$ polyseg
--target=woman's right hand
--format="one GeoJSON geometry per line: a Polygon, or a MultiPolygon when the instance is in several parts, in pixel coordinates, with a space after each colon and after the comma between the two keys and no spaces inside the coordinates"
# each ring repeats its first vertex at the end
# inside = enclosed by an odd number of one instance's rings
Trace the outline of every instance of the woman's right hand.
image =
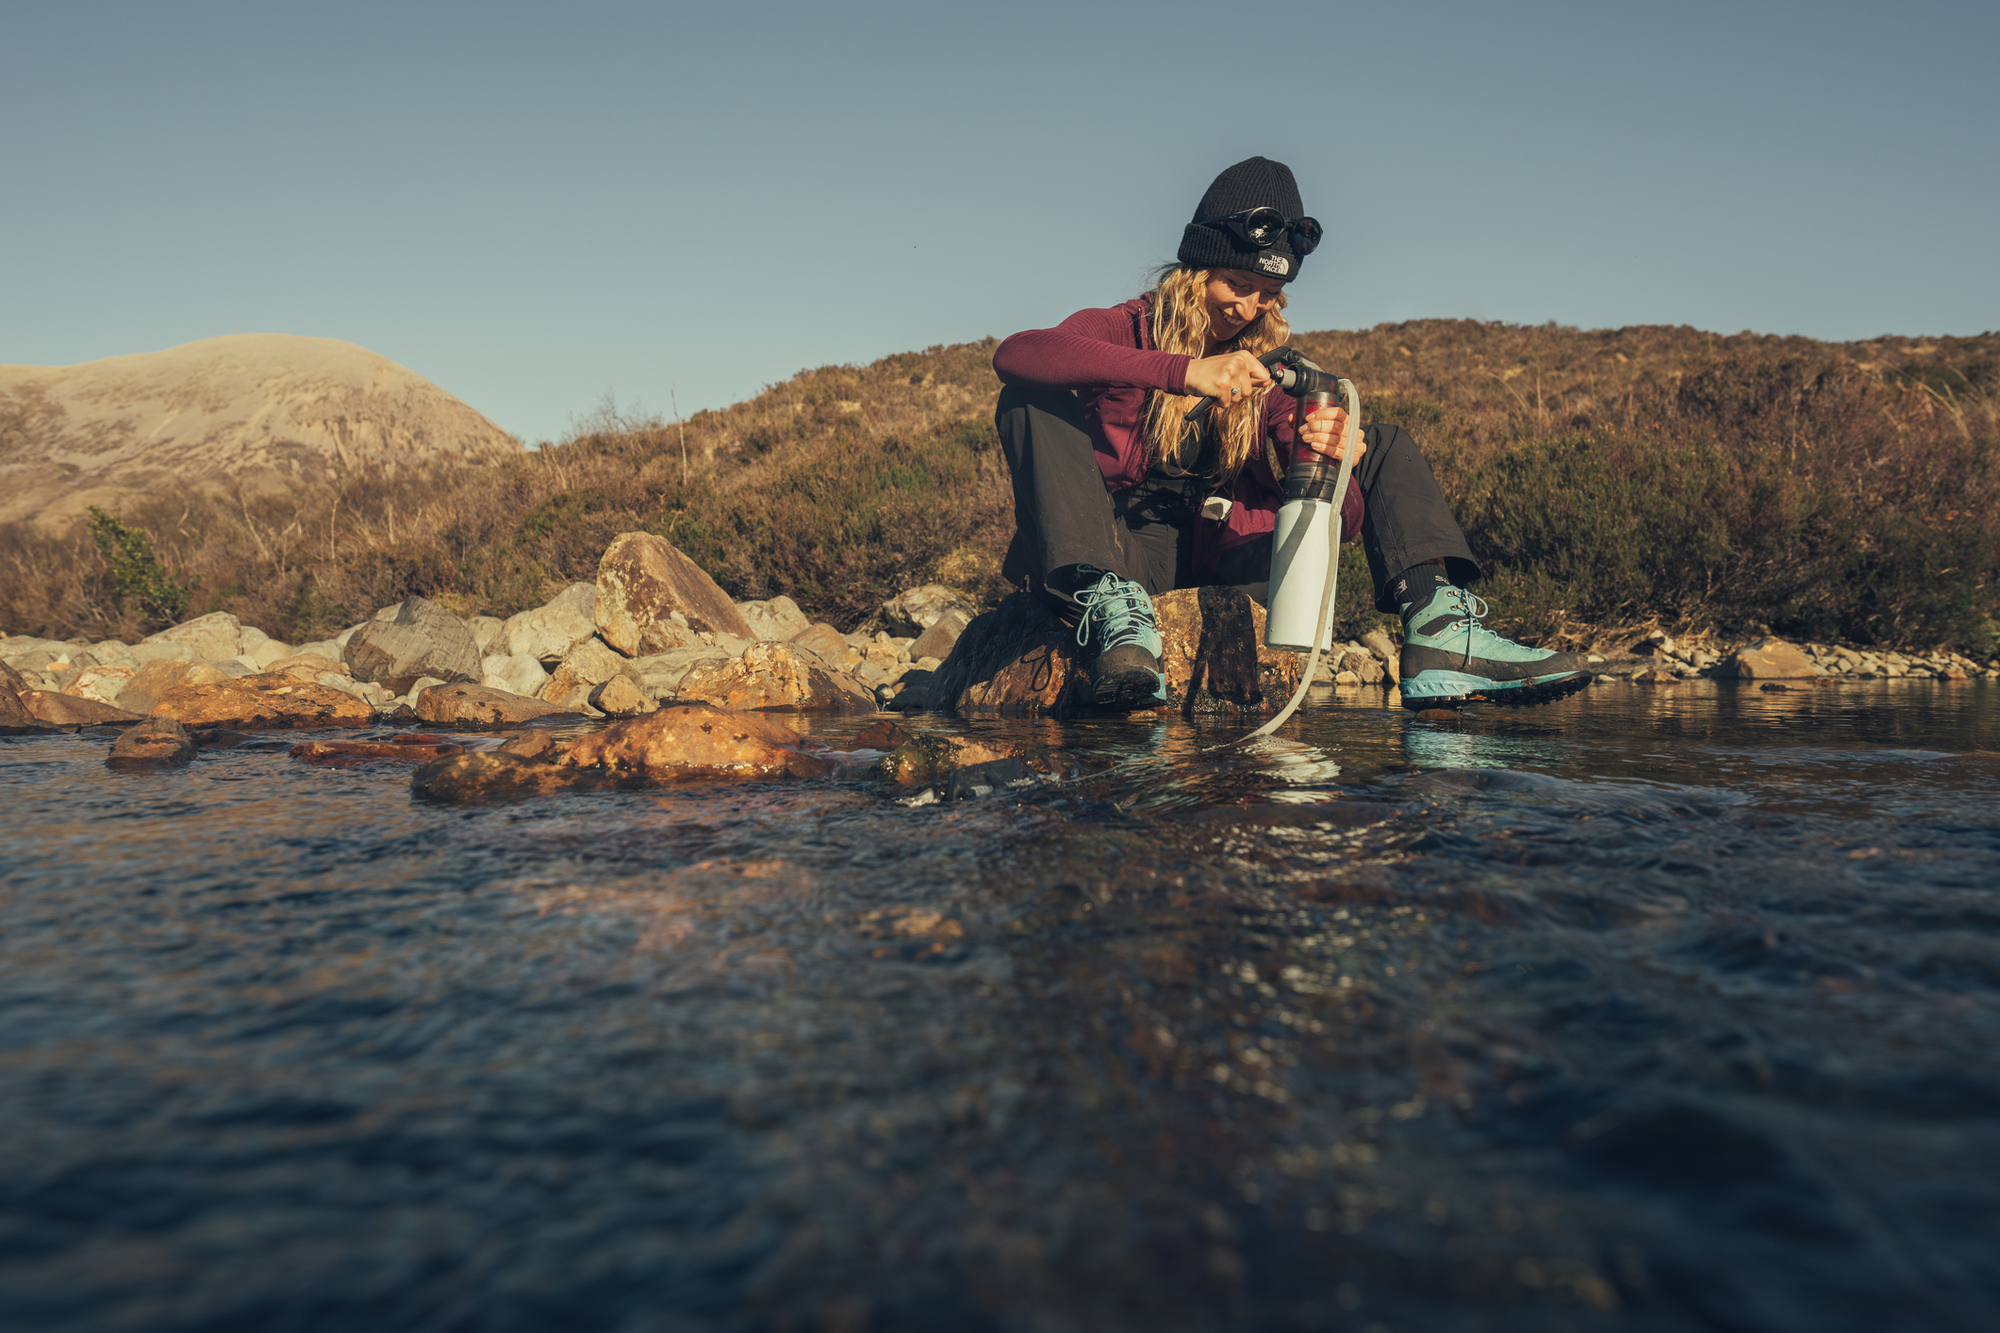
{"type": "Polygon", "coordinates": [[[1270,385],[1274,380],[1266,367],[1251,353],[1239,350],[1212,357],[1195,359],[1188,364],[1185,380],[1187,393],[1216,397],[1226,403],[1241,400],[1257,388],[1270,385]]]}

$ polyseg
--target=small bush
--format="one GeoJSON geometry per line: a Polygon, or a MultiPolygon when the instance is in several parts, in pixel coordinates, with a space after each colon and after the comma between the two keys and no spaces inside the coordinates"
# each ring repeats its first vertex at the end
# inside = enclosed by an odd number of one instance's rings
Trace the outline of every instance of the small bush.
{"type": "Polygon", "coordinates": [[[154,552],[148,532],[126,524],[94,505],[88,506],[87,531],[106,564],[111,600],[121,607],[134,603],[149,617],[164,623],[173,623],[182,616],[198,583],[197,578],[175,575],[166,570],[154,552]]]}

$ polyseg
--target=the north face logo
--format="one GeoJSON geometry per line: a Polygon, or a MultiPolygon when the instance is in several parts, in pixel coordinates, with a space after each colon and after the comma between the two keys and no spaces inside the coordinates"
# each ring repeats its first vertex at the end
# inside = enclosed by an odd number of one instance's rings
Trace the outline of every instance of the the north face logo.
{"type": "Polygon", "coordinates": [[[1267,252],[1259,256],[1257,263],[1258,270],[1277,276],[1287,276],[1290,270],[1290,261],[1283,256],[1271,252],[1267,252]]]}

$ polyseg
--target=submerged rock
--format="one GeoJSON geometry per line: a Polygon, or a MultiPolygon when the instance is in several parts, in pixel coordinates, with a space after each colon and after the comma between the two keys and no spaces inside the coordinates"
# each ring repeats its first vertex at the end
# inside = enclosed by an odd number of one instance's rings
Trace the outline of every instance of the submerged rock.
{"type": "Polygon", "coordinates": [[[788,644],[757,643],[750,646],[740,658],[703,662],[686,673],[677,686],[678,696],[732,710],[819,711],[839,713],[876,712],[874,693],[852,676],[830,669],[819,655],[788,644]]]}
{"type": "Polygon", "coordinates": [[[606,643],[627,657],[650,655],[688,646],[688,636],[671,618],[678,612],[691,630],[730,634],[748,641],[758,637],[736,607],[707,574],[664,539],[648,532],[621,533],[605,551],[599,566],[594,615],[596,628],[606,643]]]}
{"type": "MultiPolygon", "coordinates": [[[[1040,598],[1018,591],[970,623],[925,688],[930,710],[1070,717],[1094,711],[1087,664],[1081,657],[1075,630],[1060,623],[1040,598]]],[[[1265,613],[1246,593],[1220,588],[1175,590],[1154,599],[1163,645],[1162,665],[1170,697],[1185,714],[1276,711],[1297,686],[1301,664],[1296,654],[1262,647],[1265,613]]]]}
{"type": "Polygon", "coordinates": [[[565,746],[557,762],[565,767],[595,770],[658,782],[789,777],[823,777],[837,770],[835,761],[807,750],[805,738],[771,718],[696,704],[666,706],[645,717],[617,724],[565,746]]]}
{"type": "Polygon", "coordinates": [[[476,681],[482,673],[478,646],[466,624],[455,615],[421,597],[412,596],[395,609],[392,619],[375,619],[363,625],[345,647],[344,661],[356,681],[375,682],[397,695],[407,693],[417,681],[427,676],[446,682],[459,680],[476,681]]]}
{"type": "Polygon", "coordinates": [[[127,730],[114,742],[106,762],[112,768],[160,768],[186,764],[195,757],[196,749],[188,730],[178,721],[170,718],[148,718],[127,730]]]}
{"type": "Polygon", "coordinates": [[[602,775],[570,769],[499,750],[486,750],[447,757],[421,765],[412,775],[412,793],[420,798],[446,804],[477,804],[605,785],[602,775]]]}
{"type": "Polygon", "coordinates": [[[261,673],[208,684],[182,684],[167,691],[153,707],[149,717],[175,720],[189,726],[220,726],[245,730],[324,728],[366,725],[375,721],[374,710],[366,703],[341,690],[304,682],[284,673],[261,673]]]}
{"type": "Polygon", "coordinates": [[[465,747],[444,737],[417,733],[409,733],[385,742],[350,740],[307,741],[294,745],[287,754],[294,759],[320,766],[346,767],[372,761],[416,763],[430,762],[463,753],[465,747]]]}

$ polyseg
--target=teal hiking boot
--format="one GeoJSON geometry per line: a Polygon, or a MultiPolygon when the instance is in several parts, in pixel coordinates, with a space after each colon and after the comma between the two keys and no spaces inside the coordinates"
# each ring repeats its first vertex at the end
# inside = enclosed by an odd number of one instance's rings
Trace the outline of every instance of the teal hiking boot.
{"type": "Polygon", "coordinates": [[[1400,664],[1402,703],[1407,709],[1453,708],[1476,699],[1510,707],[1555,702],[1586,687],[1593,676],[1579,655],[1528,648],[1489,631],[1480,623],[1488,608],[1481,599],[1453,585],[1437,586],[1421,606],[1412,607],[1406,617],[1400,664]]]}
{"type": "Polygon", "coordinates": [[[1155,708],[1168,700],[1160,661],[1163,650],[1151,599],[1142,586],[1106,571],[1094,582],[1074,593],[1074,603],[1083,609],[1077,632],[1077,643],[1093,654],[1090,669],[1096,706],[1107,709],[1155,708]]]}

